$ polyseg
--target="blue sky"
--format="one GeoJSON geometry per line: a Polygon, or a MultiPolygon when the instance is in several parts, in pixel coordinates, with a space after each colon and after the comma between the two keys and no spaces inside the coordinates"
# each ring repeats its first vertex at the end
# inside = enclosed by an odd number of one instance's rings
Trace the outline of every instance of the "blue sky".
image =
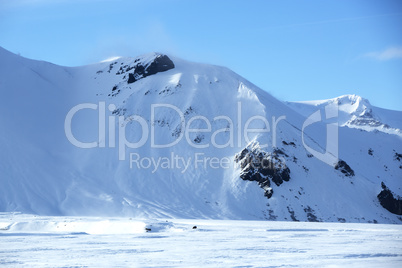
{"type": "Polygon", "coordinates": [[[0,46],[25,57],[49,61],[59,65],[74,66],[97,62],[113,56],[134,56],[154,51],[168,53],[188,60],[226,66],[282,100],[309,100],[330,98],[345,94],[357,94],[370,100],[373,105],[390,109],[402,110],[402,1],[381,0],[293,1],[238,1],[180,0],[132,1],[116,0],[110,1],[92,0],[0,0],[0,46]]]}

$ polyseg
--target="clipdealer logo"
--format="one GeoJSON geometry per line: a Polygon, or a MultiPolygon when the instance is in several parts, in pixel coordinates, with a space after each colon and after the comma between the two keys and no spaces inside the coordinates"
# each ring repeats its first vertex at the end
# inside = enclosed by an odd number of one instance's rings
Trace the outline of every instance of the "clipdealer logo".
{"type": "MultiPolygon", "coordinates": [[[[271,132],[271,144],[261,144],[260,148],[264,148],[270,145],[274,148],[277,147],[277,136],[278,124],[283,120],[287,120],[285,115],[277,117],[272,116],[270,124],[266,117],[258,115],[242,120],[242,102],[237,102],[237,116],[233,119],[225,115],[220,115],[213,118],[211,122],[207,117],[200,115],[193,116],[186,121],[184,113],[176,106],[169,104],[151,104],[150,109],[150,121],[139,115],[132,115],[127,117],[114,115],[106,116],[106,102],[99,102],[98,104],[90,103],[79,104],[70,109],[66,116],[64,124],[65,134],[70,143],[79,148],[85,149],[96,148],[117,148],[119,161],[125,161],[127,148],[137,149],[146,145],[153,149],[170,148],[175,146],[184,139],[192,148],[199,149],[211,147],[219,149],[230,147],[238,147],[240,151],[245,144],[249,144],[254,140],[249,138],[251,134],[257,135],[271,132]],[[72,130],[72,123],[76,114],[84,110],[92,110],[97,111],[98,119],[98,139],[91,142],[84,142],[77,139],[72,130]],[[166,109],[176,116],[180,131],[178,136],[172,141],[162,144],[156,142],[157,130],[154,123],[157,119],[156,114],[159,109],[166,109]],[[198,144],[190,137],[191,133],[209,133],[211,138],[206,143],[198,144]],[[133,128],[136,133],[140,134],[140,138],[135,142],[129,141],[126,136],[126,128],[133,128]],[[226,127],[212,131],[212,122],[224,121],[226,127]],[[223,143],[217,143],[217,136],[223,132],[229,133],[227,140],[223,143]],[[191,127],[197,122],[202,124],[206,127],[200,128],[191,127]],[[253,122],[259,122],[260,128],[251,128],[253,122]]],[[[183,173],[193,166],[198,167],[229,168],[231,160],[227,157],[220,158],[214,157],[202,157],[203,153],[195,153],[193,158],[173,154],[169,157],[160,157],[156,158],[143,156],[137,153],[129,153],[130,168],[145,169],[152,169],[153,173],[159,169],[172,168],[181,169],[183,173]]],[[[302,142],[305,150],[323,162],[332,165],[338,160],[338,122],[326,123],[326,148],[320,151],[309,146],[307,140],[313,140],[305,133],[307,128],[317,123],[322,123],[326,120],[338,118],[338,106],[328,105],[324,109],[325,117],[321,116],[320,109],[307,117],[303,124],[301,132],[302,142]]],[[[107,109],[111,112],[116,110],[115,104],[109,104],[107,109]]]]}
{"type": "MultiPolygon", "coordinates": [[[[249,137],[251,133],[265,133],[272,132],[272,146],[276,146],[276,139],[277,125],[287,116],[281,116],[277,118],[273,115],[271,123],[264,117],[259,115],[253,116],[246,120],[243,128],[242,107],[241,101],[237,103],[237,117],[235,121],[231,118],[225,115],[217,116],[213,118],[213,122],[221,121],[225,122],[225,127],[212,132],[212,122],[206,117],[201,115],[193,116],[187,122],[184,113],[177,107],[170,104],[152,104],[150,107],[150,122],[141,116],[137,115],[133,115],[126,117],[113,115],[108,117],[108,126],[106,123],[106,106],[105,102],[99,102],[99,104],[87,103],[80,104],[75,106],[67,113],[64,124],[65,134],[70,143],[79,148],[87,149],[94,148],[113,148],[118,147],[119,153],[119,160],[126,160],[126,148],[136,149],[141,148],[149,141],[151,149],[168,148],[177,145],[181,140],[185,139],[190,146],[197,149],[207,148],[211,146],[220,149],[230,147],[241,147],[244,141],[247,144],[253,140],[249,137]],[[84,142],[77,139],[72,130],[72,123],[75,115],[85,109],[94,110],[98,110],[98,141],[84,142]],[[168,109],[175,113],[179,122],[181,130],[179,134],[171,143],[161,144],[156,143],[156,130],[154,122],[157,120],[156,113],[158,109],[168,109]],[[141,134],[141,138],[135,142],[130,142],[126,136],[126,130],[127,126],[134,122],[138,124],[137,132],[141,134]],[[205,144],[197,144],[190,136],[191,133],[211,133],[211,140],[205,144]],[[222,144],[217,142],[217,136],[223,132],[229,132],[229,136],[226,142],[222,144]],[[202,123],[207,127],[201,128],[195,128],[191,126],[198,121],[202,123]],[[251,128],[252,122],[260,122],[261,128],[251,128]],[[116,116],[118,121],[117,134],[117,145],[116,142],[116,116]],[[108,141],[106,144],[106,133],[108,133],[108,141]]],[[[108,108],[110,112],[114,111],[117,107],[113,104],[109,104],[108,108]]],[[[267,147],[269,144],[263,144],[262,147],[267,147]]]]}

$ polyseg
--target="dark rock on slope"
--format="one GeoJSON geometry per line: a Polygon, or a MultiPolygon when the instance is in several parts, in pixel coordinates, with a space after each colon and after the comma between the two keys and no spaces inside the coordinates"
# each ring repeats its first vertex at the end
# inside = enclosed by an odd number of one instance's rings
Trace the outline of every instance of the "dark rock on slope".
{"type": "Polygon", "coordinates": [[[335,164],[335,169],[341,171],[345,176],[350,177],[354,176],[355,174],[353,170],[351,168],[345,161],[341,160],[340,159],[336,165],[335,164]]]}
{"type": "Polygon", "coordinates": [[[402,199],[399,197],[395,198],[393,194],[386,185],[382,182],[381,184],[382,190],[377,196],[378,199],[381,205],[390,212],[394,214],[401,215],[402,215],[402,199]]]}
{"type": "Polygon", "coordinates": [[[241,171],[240,178],[244,180],[252,181],[256,181],[259,185],[265,191],[264,195],[268,198],[272,197],[273,191],[270,180],[278,186],[284,182],[290,180],[290,170],[280,156],[283,152],[278,149],[271,153],[260,150],[257,146],[248,146],[235,156],[236,163],[240,164],[241,171]]]}
{"type": "Polygon", "coordinates": [[[174,68],[175,66],[174,64],[168,56],[164,55],[158,55],[151,63],[147,65],[143,65],[142,63],[138,63],[135,67],[133,73],[129,73],[129,77],[127,82],[128,84],[133,83],[139,80],[140,79],[157,73],[166,71],[174,68]]]}

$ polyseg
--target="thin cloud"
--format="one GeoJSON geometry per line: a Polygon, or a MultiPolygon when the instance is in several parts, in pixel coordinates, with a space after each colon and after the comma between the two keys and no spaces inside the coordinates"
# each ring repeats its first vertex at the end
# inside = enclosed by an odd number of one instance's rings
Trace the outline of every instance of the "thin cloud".
{"type": "Polygon", "coordinates": [[[401,11],[396,13],[393,13],[381,14],[369,16],[354,17],[344,18],[332,19],[328,20],[316,21],[304,22],[292,24],[280,25],[268,27],[268,28],[272,29],[281,28],[288,28],[304,26],[310,26],[326,24],[340,23],[345,22],[363,20],[370,19],[374,19],[384,17],[394,16],[398,16],[402,15],[401,11]]]}
{"type": "Polygon", "coordinates": [[[381,61],[384,61],[396,59],[402,59],[402,47],[393,47],[389,48],[379,52],[371,52],[364,55],[366,57],[374,59],[381,61]]]}
{"type": "Polygon", "coordinates": [[[101,61],[103,63],[104,62],[108,62],[116,60],[122,57],[120,56],[114,56],[107,58],[101,61]]]}

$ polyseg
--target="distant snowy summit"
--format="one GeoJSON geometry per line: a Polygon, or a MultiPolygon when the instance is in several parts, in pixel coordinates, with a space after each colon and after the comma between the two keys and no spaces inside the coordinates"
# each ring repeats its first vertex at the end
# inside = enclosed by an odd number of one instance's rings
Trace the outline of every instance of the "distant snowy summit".
{"type": "Polygon", "coordinates": [[[402,112],[389,110],[376,107],[371,105],[369,101],[357,95],[344,95],[339,97],[325,100],[309,101],[286,102],[291,108],[305,116],[309,115],[316,110],[328,106],[335,104],[339,112],[338,121],[339,125],[368,131],[378,131],[390,134],[394,134],[402,137],[402,126],[400,118],[402,118],[402,112]]]}

